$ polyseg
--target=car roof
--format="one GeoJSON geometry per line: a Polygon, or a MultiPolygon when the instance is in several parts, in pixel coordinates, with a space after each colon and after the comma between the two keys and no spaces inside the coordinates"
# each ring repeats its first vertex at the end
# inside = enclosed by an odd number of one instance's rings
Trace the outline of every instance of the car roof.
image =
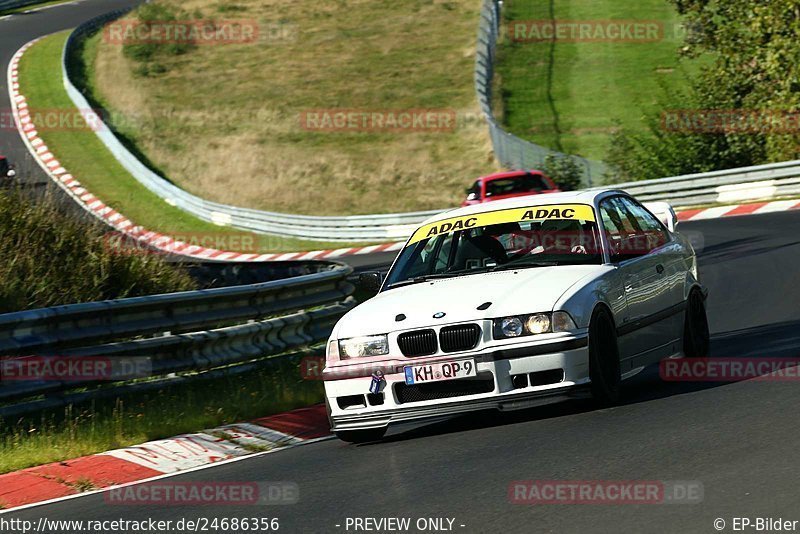
{"type": "Polygon", "coordinates": [[[480,177],[478,180],[481,181],[491,181],[496,179],[511,178],[524,176],[531,175],[541,175],[545,174],[541,171],[533,169],[527,170],[521,170],[502,172],[492,174],[480,177]]]}
{"type": "Polygon", "coordinates": [[[596,198],[611,191],[626,194],[622,191],[611,189],[594,189],[590,190],[575,191],[529,195],[494,201],[458,208],[443,212],[433,216],[424,221],[420,226],[449,218],[500,210],[556,204],[581,204],[594,205],[596,198]]]}

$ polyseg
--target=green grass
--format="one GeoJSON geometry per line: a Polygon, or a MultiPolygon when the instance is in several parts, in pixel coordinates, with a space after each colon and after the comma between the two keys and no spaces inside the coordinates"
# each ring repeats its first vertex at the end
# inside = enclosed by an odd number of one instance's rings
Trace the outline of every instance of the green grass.
{"type": "MultiPolygon", "coordinates": [[[[0,422],[0,474],[47,463],[66,460],[181,434],[248,420],[318,403],[323,400],[321,382],[301,380],[296,358],[265,369],[229,377],[170,387],[132,397],[97,402],[12,421],[0,422]]],[[[78,483],[77,489],[86,491],[86,485],[78,483]]]]}
{"type": "Polygon", "coordinates": [[[657,21],[663,24],[665,38],[657,42],[511,42],[506,35],[499,49],[498,71],[501,86],[503,121],[512,133],[547,147],[597,160],[603,160],[609,147],[612,133],[618,124],[636,131],[644,130],[644,116],[657,106],[662,86],[684,88],[688,82],[686,74],[696,70],[696,63],[689,64],[679,61],[678,52],[682,42],[678,14],[666,0],[645,0],[621,2],[617,0],[550,0],[546,2],[531,2],[527,0],[506,0],[504,10],[505,32],[511,20],[601,20],[616,19],[657,21]]]}
{"type": "MultiPolygon", "coordinates": [[[[202,221],[187,213],[168,204],[137,181],[119,164],[92,131],[85,129],[56,130],[40,129],[40,135],[65,168],[89,190],[106,203],[136,223],[168,235],[243,233],[237,230],[222,227],[202,221]]],[[[67,112],[76,109],[62,85],[60,64],[62,51],[68,32],[63,32],[45,38],[27,51],[20,63],[20,81],[22,90],[33,113],[37,110],[55,110],[67,112]]],[[[344,247],[346,243],[321,242],[252,234],[255,242],[261,244],[260,252],[280,252],[344,247]]]]}

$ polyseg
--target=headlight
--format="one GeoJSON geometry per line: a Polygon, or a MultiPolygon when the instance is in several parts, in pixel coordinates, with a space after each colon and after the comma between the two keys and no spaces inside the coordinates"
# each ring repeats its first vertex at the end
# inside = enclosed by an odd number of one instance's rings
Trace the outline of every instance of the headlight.
{"type": "Polygon", "coordinates": [[[550,331],[551,325],[550,315],[541,313],[529,316],[525,323],[525,328],[528,333],[533,334],[542,334],[550,331]]]}
{"type": "Polygon", "coordinates": [[[504,337],[516,337],[520,336],[523,332],[523,325],[521,320],[517,317],[511,317],[502,319],[501,324],[501,332],[504,337]]]}
{"type": "Polygon", "coordinates": [[[389,353],[389,348],[387,335],[380,335],[378,336],[370,336],[345,339],[339,341],[340,354],[342,359],[361,357],[385,355],[389,353]]]}
{"type": "Polygon", "coordinates": [[[562,311],[558,311],[553,313],[538,313],[527,315],[515,316],[496,319],[493,322],[493,335],[494,339],[504,339],[530,335],[534,335],[555,332],[562,332],[575,330],[576,326],[572,318],[567,312],[562,311]]]}

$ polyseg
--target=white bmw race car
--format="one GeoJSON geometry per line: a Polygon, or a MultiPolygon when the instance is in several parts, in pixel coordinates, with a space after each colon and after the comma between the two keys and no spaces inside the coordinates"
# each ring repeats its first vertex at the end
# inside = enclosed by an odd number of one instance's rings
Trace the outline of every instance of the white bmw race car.
{"type": "Polygon", "coordinates": [[[341,440],[359,442],[380,439],[390,424],[490,408],[512,410],[590,394],[603,405],[618,401],[621,381],[663,358],[707,356],[709,336],[705,307],[706,291],[698,280],[696,257],[689,240],[674,230],[678,218],[667,203],[642,204],[624,192],[614,190],[559,193],[525,197],[470,206],[443,213],[425,222],[412,234],[384,281],[378,273],[364,273],[360,283],[380,290],[376,296],[347,313],[337,324],[328,343],[323,379],[332,429],[341,440]]]}

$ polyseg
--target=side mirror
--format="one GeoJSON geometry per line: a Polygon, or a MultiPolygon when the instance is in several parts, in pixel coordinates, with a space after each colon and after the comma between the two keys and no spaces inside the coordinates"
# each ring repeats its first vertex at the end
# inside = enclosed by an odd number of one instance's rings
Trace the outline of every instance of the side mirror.
{"type": "Polygon", "coordinates": [[[380,290],[382,283],[382,276],[380,272],[366,272],[359,275],[359,284],[362,289],[369,291],[374,291],[376,292],[380,290]]]}

